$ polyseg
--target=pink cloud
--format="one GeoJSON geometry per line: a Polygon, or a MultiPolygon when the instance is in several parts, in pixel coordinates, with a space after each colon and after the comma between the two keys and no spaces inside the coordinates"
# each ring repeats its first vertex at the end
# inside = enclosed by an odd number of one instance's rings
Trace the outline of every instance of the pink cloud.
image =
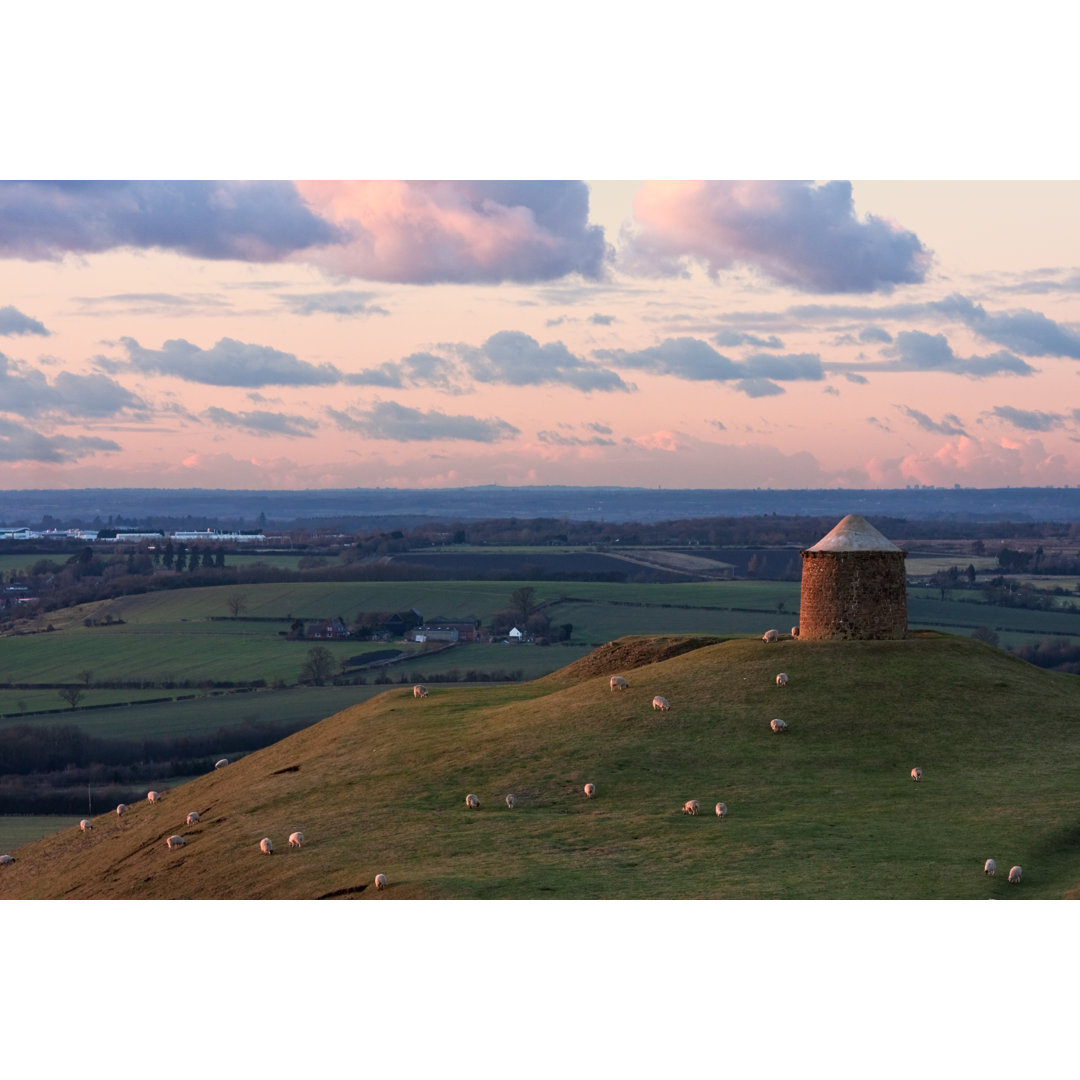
{"type": "Polygon", "coordinates": [[[913,483],[946,487],[956,484],[981,487],[1060,485],[1074,482],[1075,470],[1063,454],[1048,451],[1037,437],[1026,441],[1006,439],[994,442],[962,436],[947,441],[930,453],[913,453],[897,459],[874,459],[866,464],[866,470],[872,484],[885,487],[897,487],[913,483]]]}
{"type": "Polygon", "coordinates": [[[577,272],[591,278],[600,276],[607,253],[601,227],[588,225],[588,188],[577,181],[485,182],[467,181],[310,181],[296,184],[303,199],[322,218],[340,229],[347,241],[298,256],[338,274],[366,279],[401,283],[534,281],[549,280],[577,272]]]}

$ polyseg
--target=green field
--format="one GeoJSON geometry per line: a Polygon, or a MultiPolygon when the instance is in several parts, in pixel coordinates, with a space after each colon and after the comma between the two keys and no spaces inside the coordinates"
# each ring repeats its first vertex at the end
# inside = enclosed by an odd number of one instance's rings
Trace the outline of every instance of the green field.
{"type": "Polygon", "coordinates": [[[675,638],[625,638],[533,684],[435,688],[420,702],[404,687],[375,697],[216,772],[168,790],[160,806],[135,806],[122,821],[103,813],[86,836],[73,828],[19,849],[17,863],[0,871],[0,897],[426,898],[1030,899],[1080,896],[1080,807],[1080,732],[1073,677],[1040,670],[971,639],[928,633],[893,642],[722,641],[663,659],[679,645],[675,638]],[[1024,866],[1023,885],[1009,886],[1005,873],[1013,863],[1024,866]],[[631,689],[613,694],[607,675],[625,673],[631,689]],[[656,713],[649,704],[657,691],[671,700],[671,712],[656,713]],[[298,827],[306,833],[304,848],[290,851],[285,839],[298,827]],[[170,853],[164,838],[179,830],[188,846],[170,853]],[[275,840],[273,860],[258,852],[259,837],[275,840]],[[787,719],[788,735],[769,732],[773,715],[787,719]],[[679,813],[689,798],[700,800],[701,817],[679,813]],[[391,881],[385,894],[369,888],[380,871],[391,881]],[[198,808],[203,823],[185,829],[184,814],[198,808]],[[981,873],[987,856],[999,862],[996,879],[981,873]],[[718,799],[730,808],[723,822],[711,812],[718,799]],[[467,791],[480,796],[480,810],[465,809],[467,791]],[[790,674],[787,688],[774,685],[778,669],[790,674]],[[597,784],[594,800],[581,793],[586,780],[597,784]],[[507,791],[518,796],[514,811],[502,803],[507,791]],[[914,764],[923,768],[922,783],[909,779],[914,764]]]}

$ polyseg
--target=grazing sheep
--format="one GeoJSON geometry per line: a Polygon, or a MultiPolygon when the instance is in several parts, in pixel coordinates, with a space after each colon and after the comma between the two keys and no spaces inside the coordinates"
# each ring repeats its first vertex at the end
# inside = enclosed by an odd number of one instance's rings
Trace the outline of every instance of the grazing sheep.
{"type": "Polygon", "coordinates": [[[716,816],[722,820],[727,815],[728,811],[726,804],[722,802],[717,802],[715,809],[716,816]]]}
{"type": "Polygon", "coordinates": [[[654,697],[652,704],[654,710],[667,711],[670,709],[670,705],[665,697],[658,695],[654,697]]]}
{"type": "Polygon", "coordinates": [[[374,883],[377,890],[381,891],[387,887],[387,879],[385,874],[380,873],[375,876],[374,883]]]}
{"type": "Polygon", "coordinates": [[[414,698],[423,698],[428,696],[428,691],[423,685],[415,684],[413,690],[414,698]]]}
{"type": "Polygon", "coordinates": [[[1022,879],[1022,866],[1016,865],[1010,868],[1008,876],[1008,883],[1020,883],[1022,879]]]}
{"type": "Polygon", "coordinates": [[[91,822],[87,819],[82,819],[79,826],[81,830],[85,832],[91,830],[92,826],[91,822]]]}
{"type": "Polygon", "coordinates": [[[290,834],[288,842],[290,847],[294,847],[301,848],[304,840],[304,835],[302,831],[298,831],[290,834]]]}
{"type": "Polygon", "coordinates": [[[200,816],[197,811],[192,811],[187,815],[186,824],[191,825],[196,824],[200,822],[200,816]]]}
{"type": "Polygon", "coordinates": [[[917,782],[921,780],[923,774],[921,768],[916,767],[912,769],[910,774],[912,779],[917,782]]]}
{"type": "Polygon", "coordinates": [[[177,834],[174,834],[167,839],[167,845],[170,850],[180,847],[185,846],[186,842],[182,836],[177,834]]]}
{"type": "Polygon", "coordinates": [[[786,686],[788,683],[788,677],[786,673],[779,673],[776,677],[776,685],[779,687],[786,686]]]}
{"type": "Polygon", "coordinates": [[[152,803],[156,803],[160,797],[158,791],[150,791],[147,796],[147,800],[152,803]]]}
{"type": "Polygon", "coordinates": [[[692,799],[685,802],[682,811],[684,814],[688,814],[696,816],[699,812],[699,804],[697,800],[692,799]]]}
{"type": "Polygon", "coordinates": [[[799,626],[793,626],[790,631],[792,638],[799,638],[799,626]]]}
{"type": "Polygon", "coordinates": [[[609,683],[611,691],[628,689],[629,685],[628,681],[623,676],[617,675],[612,675],[609,683]]]}
{"type": "Polygon", "coordinates": [[[264,854],[273,855],[273,846],[271,838],[265,836],[260,842],[260,849],[264,854]]]}
{"type": "Polygon", "coordinates": [[[988,876],[995,876],[996,872],[996,862],[992,857],[986,860],[984,867],[984,874],[988,876]]]}
{"type": "Polygon", "coordinates": [[[584,793],[587,798],[592,798],[595,794],[595,785],[591,782],[585,784],[584,789],[584,793]]]}
{"type": "Polygon", "coordinates": [[[14,863],[15,859],[10,854],[4,854],[0,856],[0,865],[8,865],[14,863]]]}
{"type": "Polygon", "coordinates": [[[224,767],[228,765],[229,763],[228,759],[222,758],[217,761],[214,766],[215,769],[219,769],[224,767]]]}
{"type": "Polygon", "coordinates": [[[128,809],[126,804],[121,803],[116,806],[116,813],[118,817],[122,816],[128,809]]]}
{"type": "Polygon", "coordinates": [[[474,809],[479,808],[479,802],[478,797],[474,794],[467,794],[465,801],[467,808],[474,809]]]}
{"type": "Polygon", "coordinates": [[[779,640],[779,632],[775,629],[769,629],[763,634],[762,639],[764,643],[772,643],[779,640]]]}
{"type": "Polygon", "coordinates": [[[788,729],[786,722],[779,718],[775,718],[770,723],[771,730],[775,733],[785,733],[788,729]]]}
{"type": "Polygon", "coordinates": [[[511,809],[515,807],[516,803],[515,797],[512,793],[508,793],[505,799],[507,807],[511,809]]]}

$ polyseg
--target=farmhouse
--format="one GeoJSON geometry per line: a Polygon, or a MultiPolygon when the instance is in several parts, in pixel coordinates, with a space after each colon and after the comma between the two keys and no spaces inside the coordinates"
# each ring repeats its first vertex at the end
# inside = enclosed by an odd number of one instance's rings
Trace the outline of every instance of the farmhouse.
{"type": "Polygon", "coordinates": [[[308,624],[304,634],[305,638],[329,640],[339,640],[349,638],[351,634],[341,619],[331,619],[308,624]]]}
{"type": "Polygon", "coordinates": [[[859,639],[893,639],[906,637],[907,624],[905,558],[907,553],[891,542],[859,514],[845,516],[820,542],[802,552],[801,604],[798,640],[859,639]]]}

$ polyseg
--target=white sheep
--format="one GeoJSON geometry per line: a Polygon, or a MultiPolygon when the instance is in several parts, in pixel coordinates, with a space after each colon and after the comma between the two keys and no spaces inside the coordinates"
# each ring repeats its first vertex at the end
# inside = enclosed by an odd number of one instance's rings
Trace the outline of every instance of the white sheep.
{"type": "Polygon", "coordinates": [[[273,855],[273,846],[271,838],[265,837],[260,840],[260,849],[264,854],[273,855]]]}
{"type": "Polygon", "coordinates": [[[992,857],[986,860],[984,867],[984,874],[988,876],[995,876],[996,872],[996,862],[992,857]]]}
{"type": "Polygon", "coordinates": [[[609,683],[611,691],[628,689],[629,685],[628,681],[621,675],[611,675],[609,683]]]}
{"type": "Polygon", "coordinates": [[[779,632],[775,629],[769,629],[763,634],[762,638],[763,642],[768,643],[776,642],[779,638],[779,632]]]}
{"type": "Polygon", "coordinates": [[[182,836],[177,834],[174,834],[167,839],[167,847],[171,850],[180,847],[185,846],[186,842],[182,836]]]}
{"type": "Polygon", "coordinates": [[[8,865],[14,863],[15,859],[10,854],[4,854],[0,856],[0,865],[8,865]]]}
{"type": "Polygon", "coordinates": [[[513,809],[516,804],[515,796],[511,793],[507,793],[505,800],[507,807],[513,809]]]}
{"type": "Polygon", "coordinates": [[[785,733],[788,729],[786,722],[779,718],[774,718],[770,723],[770,727],[773,732],[778,734],[785,733]]]}
{"type": "Polygon", "coordinates": [[[688,814],[696,816],[699,812],[699,804],[697,800],[692,799],[685,802],[682,811],[684,814],[688,814]]]}
{"type": "Polygon", "coordinates": [[[592,798],[595,794],[595,786],[592,782],[584,784],[584,793],[587,798],[592,798]]]}
{"type": "Polygon", "coordinates": [[[913,781],[917,782],[921,780],[923,774],[921,768],[915,766],[911,771],[910,775],[913,781]]]}
{"type": "Polygon", "coordinates": [[[667,711],[670,709],[670,705],[665,697],[658,695],[653,698],[652,706],[654,710],[667,711]]]}
{"type": "Polygon", "coordinates": [[[478,797],[474,794],[467,794],[465,801],[467,808],[474,809],[479,808],[479,802],[478,797]]]}
{"type": "Polygon", "coordinates": [[[793,626],[790,631],[792,638],[799,638],[799,626],[793,626]]]}
{"type": "Polygon", "coordinates": [[[119,817],[126,813],[127,809],[127,805],[123,803],[119,803],[116,808],[116,813],[118,817],[119,817]]]}
{"type": "Polygon", "coordinates": [[[722,820],[727,815],[728,811],[726,804],[722,802],[717,802],[715,809],[716,816],[722,820]]]}
{"type": "Polygon", "coordinates": [[[92,826],[91,822],[87,819],[82,819],[79,826],[81,830],[85,832],[91,830],[92,826]]]}
{"type": "Polygon", "coordinates": [[[228,765],[229,763],[228,759],[222,758],[217,761],[214,766],[215,769],[219,769],[224,767],[228,765]]]}
{"type": "Polygon", "coordinates": [[[1022,879],[1022,867],[1018,865],[1014,865],[1009,871],[1008,880],[1009,883],[1020,883],[1022,879]]]}
{"type": "Polygon", "coordinates": [[[160,797],[158,791],[150,791],[147,796],[147,800],[152,803],[156,803],[160,797]]]}
{"type": "Polygon", "coordinates": [[[387,879],[385,874],[380,873],[375,876],[374,883],[377,890],[381,891],[387,887],[387,879]]]}
{"type": "Polygon", "coordinates": [[[776,675],[776,685],[779,687],[786,686],[788,683],[788,677],[786,673],[782,672],[776,675]]]}
{"type": "Polygon", "coordinates": [[[187,815],[186,822],[189,826],[200,822],[200,816],[197,811],[192,811],[187,815]]]}
{"type": "Polygon", "coordinates": [[[423,698],[429,695],[426,687],[420,684],[415,684],[413,690],[414,698],[423,698]]]}
{"type": "Polygon", "coordinates": [[[288,842],[290,847],[294,847],[301,848],[304,840],[304,835],[302,831],[297,831],[291,834],[290,834],[288,842]]]}

